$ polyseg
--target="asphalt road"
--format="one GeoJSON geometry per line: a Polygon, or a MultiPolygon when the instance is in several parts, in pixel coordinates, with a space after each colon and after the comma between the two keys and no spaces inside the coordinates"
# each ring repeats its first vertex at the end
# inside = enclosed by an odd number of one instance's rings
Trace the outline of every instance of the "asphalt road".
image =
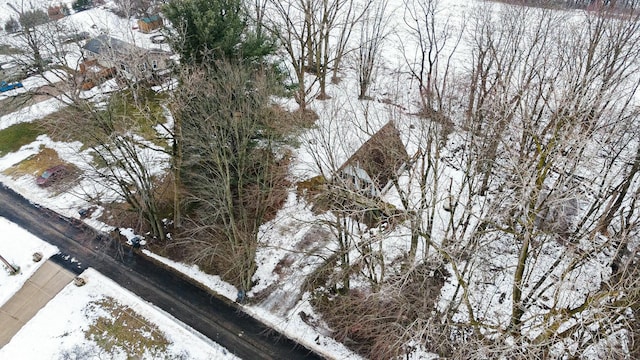
{"type": "Polygon", "coordinates": [[[152,303],[224,347],[232,353],[245,360],[262,359],[321,359],[323,358],[242,312],[234,303],[215,296],[189,281],[180,274],[157,265],[151,260],[134,252],[129,248],[103,234],[99,234],[84,224],[62,216],[48,209],[36,206],[2,184],[0,188],[0,215],[17,224],[35,235],[59,248],[61,252],[53,257],[54,261],[77,274],[90,267],[95,269],[145,300],[152,303]]]}

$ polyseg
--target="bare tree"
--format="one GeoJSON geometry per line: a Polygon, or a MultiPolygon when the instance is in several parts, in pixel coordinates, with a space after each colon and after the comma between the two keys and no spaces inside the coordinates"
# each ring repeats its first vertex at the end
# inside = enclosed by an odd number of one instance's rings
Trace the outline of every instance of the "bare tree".
{"type": "Polygon", "coordinates": [[[43,9],[32,4],[26,6],[23,2],[20,7],[16,7],[10,4],[9,5],[16,13],[22,30],[22,34],[19,38],[24,41],[25,49],[28,49],[25,54],[28,61],[27,68],[33,68],[38,73],[42,73],[46,64],[41,52],[45,50],[46,41],[44,37],[51,32],[42,31],[43,25],[49,21],[47,14],[43,9]]]}
{"type": "Polygon", "coordinates": [[[148,228],[152,236],[160,240],[165,240],[164,217],[160,208],[162,191],[159,186],[161,178],[161,170],[166,167],[169,157],[168,151],[155,136],[145,138],[142,134],[155,134],[153,128],[156,124],[164,122],[163,115],[144,110],[158,105],[151,105],[146,101],[154,101],[144,96],[134,96],[129,92],[137,90],[132,90],[112,94],[98,106],[90,100],[76,99],[66,110],[67,115],[64,122],[52,117],[48,126],[53,136],[64,139],[80,140],[90,149],[94,158],[86,158],[89,178],[93,179],[103,187],[109,189],[116,194],[130,206],[130,210],[139,217],[140,228],[148,228]]]}
{"type": "Polygon", "coordinates": [[[308,7],[306,17],[309,29],[311,30],[309,58],[307,64],[310,70],[317,76],[319,84],[319,90],[318,99],[326,99],[328,96],[326,92],[327,76],[332,66],[336,66],[335,63],[341,60],[347,46],[353,26],[362,16],[371,3],[369,2],[364,3],[362,12],[358,13],[354,8],[353,0],[322,0],[318,8],[308,7]],[[340,30],[337,44],[332,44],[332,36],[340,30]]]}
{"type": "Polygon", "coordinates": [[[307,68],[307,61],[314,57],[313,48],[313,38],[312,29],[310,23],[310,17],[313,10],[311,1],[297,0],[289,1],[270,1],[268,9],[269,16],[267,16],[268,22],[263,25],[280,41],[288,59],[294,74],[294,79],[296,88],[294,96],[297,103],[303,112],[306,108],[310,94],[314,91],[313,86],[317,81],[317,78],[309,82],[306,77],[307,68]]]}
{"type": "Polygon", "coordinates": [[[442,19],[438,0],[405,0],[404,5],[404,21],[408,29],[408,37],[411,41],[403,40],[399,41],[410,75],[418,82],[421,103],[424,109],[432,109],[438,111],[446,111],[443,102],[443,97],[447,87],[448,74],[450,70],[452,57],[462,38],[464,31],[464,22],[454,24],[450,16],[442,19]]]}
{"type": "Polygon", "coordinates": [[[244,5],[246,8],[246,13],[252,21],[255,28],[255,33],[258,38],[262,38],[265,34],[266,36],[264,26],[266,21],[265,17],[267,12],[267,9],[269,2],[268,0],[255,0],[251,1],[245,1],[244,5]]]}
{"type": "Polygon", "coordinates": [[[375,78],[375,72],[378,65],[380,53],[383,45],[388,35],[389,14],[387,11],[388,1],[381,1],[381,2],[368,8],[365,11],[360,29],[360,45],[358,49],[357,62],[359,89],[359,99],[365,99],[371,84],[375,78]]]}
{"type": "Polygon", "coordinates": [[[316,98],[321,99],[329,98],[326,91],[327,77],[333,67],[335,76],[343,55],[348,51],[348,44],[353,27],[362,17],[371,2],[366,2],[360,10],[352,0],[326,0],[320,1],[301,0],[281,1],[271,1],[267,11],[269,20],[268,28],[280,41],[294,70],[298,86],[296,98],[302,109],[306,108],[307,97],[317,90],[316,98]],[[310,84],[304,79],[307,72],[315,75],[314,79],[310,84]],[[318,88],[314,90],[313,86],[317,81],[318,88]],[[338,40],[334,43],[333,37],[338,40]]]}
{"type": "Polygon", "coordinates": [[[183,87],[176,93],[173,108],[181,124],[183,157],[181,170],[184,187],[187,192],[187,207],[192,209],[185,225],[185,230],[176,244],[186,246],[192,260],[210,270],[217,271],[240,289],[246,291],[252,287],[252,276],[256,269],[255,256],[259,226],[272,214],[283,199],[287,157],[278,147],[278,135],[271,126],[274,116],[269,98],[272,88],[266,75],[243,66],[226,62],[217,62],[214,67],[190,68],[182,72],[183,87]]]}
{"type": "Polygon", "coordinates": [[[360,6],[352,0],[348,0],[341,13],[338,27],[340,31],[335,46],[335,55],[332,64],[333,70],[331,80],[332,83],[337,84],[340,78],[337,73],[341,70],[342,61],[345,55],[351,51],[350,44],[351,35],[355,26],[360,23],[361,20],[365,14],[372,5],[373,4],[369,1],[360,6]]]}

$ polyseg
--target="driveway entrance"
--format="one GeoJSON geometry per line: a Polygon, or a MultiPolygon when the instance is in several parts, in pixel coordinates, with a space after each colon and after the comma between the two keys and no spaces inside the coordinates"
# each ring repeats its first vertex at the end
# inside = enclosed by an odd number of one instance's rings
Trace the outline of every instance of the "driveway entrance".
{"type": "Polygon", "coordinates": [[[19,291],[0,308],[0,348],[7,344],[16,333],[43,307],[67,285],[76,277],[73,273],[50,261],[46,261],[27,281],[19,291]]]}

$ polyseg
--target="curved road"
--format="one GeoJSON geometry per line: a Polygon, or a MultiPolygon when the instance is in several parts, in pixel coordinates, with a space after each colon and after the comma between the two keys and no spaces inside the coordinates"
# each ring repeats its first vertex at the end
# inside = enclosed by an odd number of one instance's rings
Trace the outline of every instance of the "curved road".
{"type": "Polygon", "coordinates": [[[61,252],[53,257],[54,261],[77,274],[90,266],[145,300],[152,303],[224,347],[237,356],[245,360],[262,359],[321,359],[323,358],[249,316],[233,303],[215,296],[196,285],[178,273],[157,265],[151,260],[134,252],[103,234],[99,234],[83,223],[67,218],[52,211],[33,204],[20,195],[0,183],[0,215],[17,224],[35,235],[59,248],[61,252]]]}

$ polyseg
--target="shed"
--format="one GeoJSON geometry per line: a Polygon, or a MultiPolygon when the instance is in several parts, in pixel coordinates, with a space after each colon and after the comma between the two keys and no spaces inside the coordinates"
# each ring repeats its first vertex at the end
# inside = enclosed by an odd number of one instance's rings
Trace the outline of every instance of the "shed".
{"type": "Polygon", "coordinates": [[[158,14],[142,18],[137,21],[139,30],[144,33],[149,33],[155,30],[163,27],[163,20],[158,14]]]}

